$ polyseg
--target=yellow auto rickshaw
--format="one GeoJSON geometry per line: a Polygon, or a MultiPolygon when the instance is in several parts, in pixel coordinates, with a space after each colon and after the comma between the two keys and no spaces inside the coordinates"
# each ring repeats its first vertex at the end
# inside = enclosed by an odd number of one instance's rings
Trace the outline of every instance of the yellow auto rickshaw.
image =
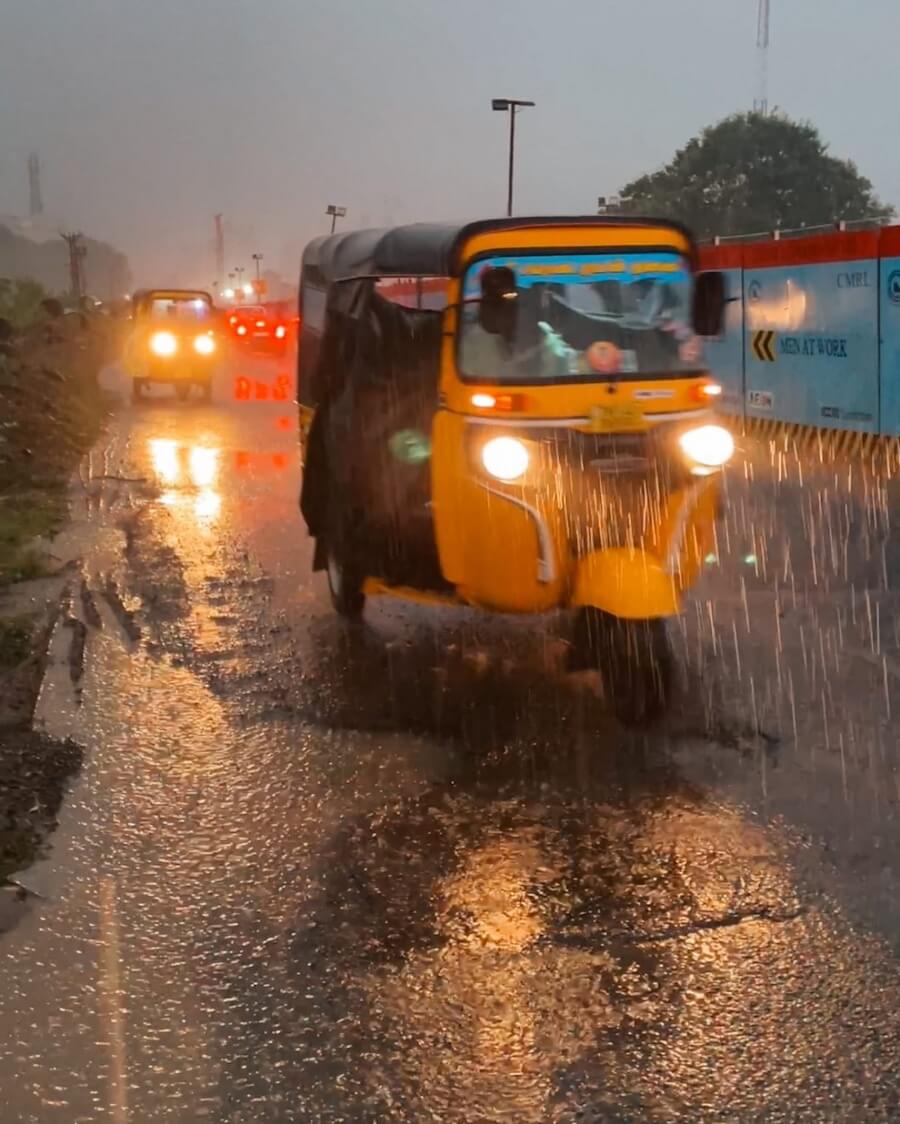
{"type": "Polygon", "coordinates": [[[202,290],[153,289],[136,291],[132,299],[132,330],[126,344],[123,365],[132,385],[132,399],[139,402],[147,385],[154,383],[172,385],[179,400],[187,400],[192,388],[197,388],[205,401],[211,398],[213,377],[218,359],[219,344],[218,317],[210,295],[202,290]]]}
{"type": "Polygon", "coordinates": [[[688,231],[675,223],[626,217],[500,219],[453,226],[422,224],[324,237],[307,246],[302,265],[298,397],[304,473],[300,507],[315,543],[314,568],[326,570],[334,607],[347,617],[361,614],[367,596],[388,594],[428,602],[451,602],[503,613],[541,613],[562,608],[576,611],[572,664],[598,661],[623,718],[656,714],[667,700],[669,657],[665,620],[676,613],[713,545],[722,468],[734,451],[732,436],[711,414],[720,390],[704,366],[701,339],[720,332],[725,300],[722,274],[696,271],[696,248],[688,231]]]}

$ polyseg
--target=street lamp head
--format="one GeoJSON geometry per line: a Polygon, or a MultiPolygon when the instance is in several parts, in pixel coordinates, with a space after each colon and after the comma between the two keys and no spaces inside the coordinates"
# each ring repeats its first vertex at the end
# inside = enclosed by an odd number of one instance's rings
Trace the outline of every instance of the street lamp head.
{"type": "Polygon", "coordinates": [[[518,108],[530,107],[534,107],[536,103],[529,100],[502,98],[492,99],[492,110],[505,112],[511,109],[514,110],[518,108]]]}
{"type": "Polygon", "coordinates": [[[326,209],[326,214],[330,216],[341,217],[345,217],[347,209],[343,206],[338,206],[333,204],[329,204],[326,209]]]}

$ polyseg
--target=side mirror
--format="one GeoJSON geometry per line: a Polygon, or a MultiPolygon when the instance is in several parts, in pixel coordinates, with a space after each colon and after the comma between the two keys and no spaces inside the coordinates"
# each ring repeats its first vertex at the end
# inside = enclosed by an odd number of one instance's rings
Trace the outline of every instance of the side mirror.
{"type": "Polygon", "coordinates": [[[721,334],[723,325],[726,300],[726,290],[725,275],[720,271],[703,271],[696,276],[693,297],[693,310],[692,315],[694,330],[700,337],[715,337],[721,334]]]}
{"type": "Polygon", "coordinates": [[[482,328],[491,334],[510,337],[514,334],[518,315],[518,293],[514,271],[508,267],[492,267],[485,270],[480,279],[481,287],[481,296],[479,306],[479,322],[482,328]]]}

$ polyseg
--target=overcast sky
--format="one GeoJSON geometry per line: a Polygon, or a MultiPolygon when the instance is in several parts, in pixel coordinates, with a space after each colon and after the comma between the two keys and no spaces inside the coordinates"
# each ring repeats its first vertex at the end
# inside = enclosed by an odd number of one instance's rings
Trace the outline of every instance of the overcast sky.
{"type": "MultiPolygon", "coordinates": [[[[0,214],[27,212],[27,152],[40,153],[46,212],[128,252],[137,282],[209,283],[213,280],[212,215],[221,210],[228,224],[227,266],[246,264],[253,249],[284,272],[294,273],[303,242],[326,228],[325,206],[330,200],[349,207],[348,225],[492,215],[505,207],[506,117],[490,111],[491,96],[527,97],[539,103],[518,120],[517,212],[593,211],[597,194],[612,194],[632,176],[658,166],[703,125],[752,104],[756,88],[756,0],[65,0],[0,0],[0,214]]],[[[896,54],[900,38],[900,4],[895,0],[773,0],[769,102],[818,125],[836,155],[853,158],[886,201],[900,204],[900,150],[896,143],[896,54]]]]}

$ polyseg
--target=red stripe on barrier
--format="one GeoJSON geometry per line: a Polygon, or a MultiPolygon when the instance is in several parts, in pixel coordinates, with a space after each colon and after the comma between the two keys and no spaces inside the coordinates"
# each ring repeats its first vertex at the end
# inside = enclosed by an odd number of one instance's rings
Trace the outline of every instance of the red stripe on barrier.
{"type": "Polygon", "coordinates": [[[699,255],[700,269],[705,270],[721,270],[741,268],[743,261],[743,254],[744,248],[743,244],[732,244],[723,245],[707,245],[700,247],[699,255]]]}
{"type": "Polygon", "coordinates": [[[836,231],[806,236],[713,245],[700,246],[700,268],[705,269],[767,268],[794,265],[817,264],[900,256],[900,226],[890,226],[879,229],[860,231],[836,231]]]}
{"type": "Polygon", "coordinates": [[[879,231],[862,231],[858,232],[836,232],[797,238],[788,238],[744,245],[744,268],[757,268],[824,263],[826,262],[859,260],[879,257],[879,231]]]}
{"type": "Polygon", "coordinates": [[[900,256],[900,226],[888,226],[881,229],[880,254],[881,257],[891,257],[900,256]]]}

